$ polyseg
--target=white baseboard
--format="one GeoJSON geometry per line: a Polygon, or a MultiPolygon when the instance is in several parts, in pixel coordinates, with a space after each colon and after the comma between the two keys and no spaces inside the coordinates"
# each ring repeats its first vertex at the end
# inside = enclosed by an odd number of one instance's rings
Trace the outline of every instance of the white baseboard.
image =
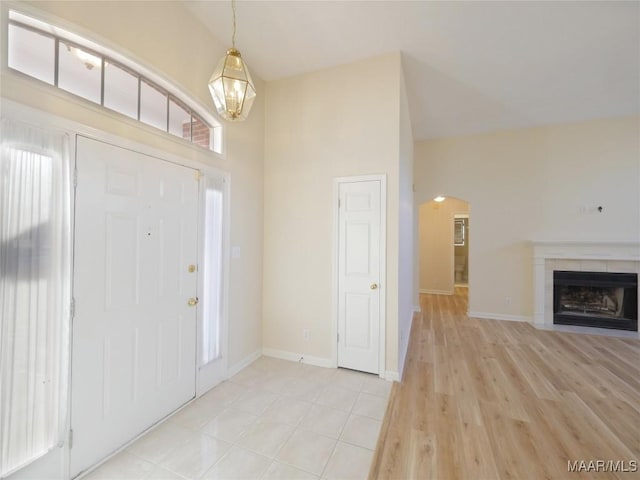
{"type": "Polygon", "coordinates": [[[636,338],[640,339],[640,332],[608,329],[600,328],[566,325],[544,324],[534,324],[534,327],[540,330],[546,330],[550,331],[574,333],[583,334],[605,336],[624,338],[636,338]]]}
{"type": "Polygon", "coordinates": [[[425,289],[421,289],[420,288],[419,293],[426,294],[447,295],[453,295],[455,291],[451,290],[437,290],[425,289]]]}
{"type": "Polygon", "coordinates": [[[467,315],[473,318],[488,319],[509,321],[524,322],[531,323],[532,321],[531,317],[525,316],[513,315],[509,315],[493,313],[481,312],[477,312],[469,311],[467,315]]]}
{"type": "Polygon", "coordinates": [[[303,363],[316,366],[328,368],[337,368],[335,362],[328,358],[316,357],[304,354],[268,348],[263,348],[262,353],[263,355],[275,358],[303,363]]]}
{"type": "Polygon", "coordinates": [[[227,379],[235,375],[248,366],[260,357],[262,353],[259,349],[232,366],[227,368],[227,379]]]}
{"type": "Polygon", "coordinates": [[[385,380],[392,381],[400,381],[400,377],[398,372],[396,371],[385,371],[384,378],[385,380]]]}

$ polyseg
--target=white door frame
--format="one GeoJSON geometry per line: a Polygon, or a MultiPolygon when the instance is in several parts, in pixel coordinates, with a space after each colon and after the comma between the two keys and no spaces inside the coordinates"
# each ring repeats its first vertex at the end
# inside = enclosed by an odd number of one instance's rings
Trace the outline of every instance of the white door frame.
{"type": "MultiPolygon", "coordinates": [[[[144,145],[131,140],[88,128],[77,123],[72,134],[96,140],[153,157],[158,159],[198,170],[201,175],[199,181],[198,218],[198,266],[202,265],[204,254],[204,237],[205,201],[206,177],[213,177],[222,178],[224,183],[223,196],[223,246],[222,250],[223,274],[223,287],[222,298],[223,306],[221,347],[223,376],[220,380],[226,379],[228,375],[228,345],[229,317],[228,313],[230,252],[230,189],[231,179],[229,173],[208,165],[144,145]]],[[[198,308],[197,315],[196,346],[196,369],[194,373],[196,381],[195,398],[199,397],[214,386],[200,378],[200,369],[198,362],[200,352],[201,318],[202,310],[198,308]]],[[[197,297],[202,298],[204,294],[203,289],[203,281],[204,269],[198,267],[197,297]]]]}
{"type": "Polygon", "coordinates": [[[220,351],[222,357],[221,376],[216,376],[212,384],[212,378],[202,372],[206,369],[207,365],[199,366],[199,360],[202,354],[202,309],[198,309],[196,339],[197,343],[196,350],[196,398],[198,398],[223,380],[228,379],[228,365],[229,297],[230,244],[230,215],[231,211],[230,204],[230,175],[219,171],[211,167],[207,167],[200,170],[205,174],[200,178],[200,185],[198,235],[198,285],[197,290],[199,298],[203,298],[204,278],[205,269],[201,267],[205,258],[206,200],[206,179],[210,176],[216,176],[222,179],[223,185],[222,262],[222,311],[220,351]]]}
{"type": "Polygon", "coordinates": [[[380,195],[381,208],[380,229],[380,280],[379,284],[380,296],[379,352],[379,377],[384,378],[386,370],[386,263],[387,253],[386,246],[387,188],[387,174],[373,174],[345,177],[336,177],[333,181],[333,200],[332,204],[333,220],[332,288],[332,319],[331,328],[332,348],[332,363],[334,368],[338,368],[338,324],[339,314],[338,310],[339,286],[339,190],[341,184],[370,181],[380,181],[381,190],[380,195]]]}

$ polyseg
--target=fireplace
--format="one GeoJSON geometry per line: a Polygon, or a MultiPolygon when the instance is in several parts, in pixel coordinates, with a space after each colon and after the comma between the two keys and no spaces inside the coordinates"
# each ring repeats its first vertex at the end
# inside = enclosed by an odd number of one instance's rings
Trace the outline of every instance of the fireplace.
{"type": "Polygon", "coordinates": [[[638,330],[638,275],[634,273],[619,273],[576,271],[553,271],[553,324],[585,326],[636,331],[638,330]]]}

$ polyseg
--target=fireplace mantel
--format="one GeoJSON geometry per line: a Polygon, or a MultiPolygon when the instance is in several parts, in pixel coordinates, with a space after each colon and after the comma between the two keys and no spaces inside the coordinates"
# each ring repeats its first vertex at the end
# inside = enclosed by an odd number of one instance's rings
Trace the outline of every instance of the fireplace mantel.
{"type": "Polygon", "coordinates": [[[534,305],[534,324],[541,327],[553,327],[553,270],[607,272],[640,273],[640,242],[619,242],[533,241],[534,305]]]}
{"type": "Polygon", "coordinates": [[[601,260],[640,261],[640,242],[559,242],[533,241],[534,259],[563,259],[588,260],[592,259],[601,260]]]}

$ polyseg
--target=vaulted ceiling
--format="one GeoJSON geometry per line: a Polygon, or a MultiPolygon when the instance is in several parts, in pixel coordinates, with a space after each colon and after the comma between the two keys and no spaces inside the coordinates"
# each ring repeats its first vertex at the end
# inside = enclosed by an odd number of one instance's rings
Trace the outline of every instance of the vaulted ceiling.
{"type": "MultiPolygon", "coordinates": [[[[640,114],[640,2],[524,1],[493,2],[471,1],[239,1],[237,5],[237,46],[254,72],[264,80],[269,81],[351,62],[389,52],[402,52],[415,140],[420,140],[490,131],[625,115],[640,114]]],[[[231,7],[228,1],[201,1],[185,3],[223,44],[229,44],[231,36],[231,7]]]]}

